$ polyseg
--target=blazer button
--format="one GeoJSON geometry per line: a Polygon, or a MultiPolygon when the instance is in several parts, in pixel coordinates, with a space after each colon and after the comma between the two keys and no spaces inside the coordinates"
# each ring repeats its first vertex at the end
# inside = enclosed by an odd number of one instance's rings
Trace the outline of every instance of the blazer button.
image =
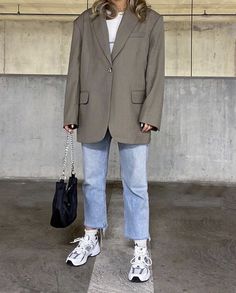
{"type": "Polygon", "coordinates": [[[112,72],[112,68],[111,67],[107,69],[109,72],[112,72]]]}

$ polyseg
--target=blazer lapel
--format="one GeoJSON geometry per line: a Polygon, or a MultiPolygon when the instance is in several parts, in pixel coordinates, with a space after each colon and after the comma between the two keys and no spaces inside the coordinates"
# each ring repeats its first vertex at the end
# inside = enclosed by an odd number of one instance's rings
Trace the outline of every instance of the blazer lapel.
{"type": "Polygon", "coordinates": [[[113,47],[112,51],[110,54],[109,39],[109,35],[108,28],[106,22],[106,18],[101,15],[96,16],[91,22],[92,23],[92,27],[95,33],[100,46],[102,50],[108,61],[112,64],[112,63],[119,53],[125,44],[128,38],[130,33],[131,33],[138,21],[138,19],[134,13],[129,9],[129,8],[125,10],[119,26],[116,34],[116,38],[113,47]]]}
{"type": "Polygon", "coordinates": [[[129,9],[126,9],[124,13],[119,26],[117,32],[114,44],[111,55],[113,62],[125,44],[130,34],[138,22],[138,19],[134,13],[128,8],[129,9]]]}
{"type": "Polygon", "coordinates": [[[101,15],[97,15],[95,18],[91,19],[92,27],[96,35],[96,37],[101,48],[104,54],[110,63],[112,63],[109,45],[109,34],[105,18],[101,15]]]}

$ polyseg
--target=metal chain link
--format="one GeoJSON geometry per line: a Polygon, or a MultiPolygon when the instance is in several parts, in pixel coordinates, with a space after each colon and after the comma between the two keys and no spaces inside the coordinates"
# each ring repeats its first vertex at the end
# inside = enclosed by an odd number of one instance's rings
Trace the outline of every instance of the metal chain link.
{"type": "Polygon", "coordinates": [[[74,169],[74,149],[73,138],[73,134],[72,132],[70,138],[71,136],[71,174],[75,174],[74,169]]]}
{"type": "Polygon", "coordinates": [[[69,147],[69,137],[70,135],[71,151],[71,174],[75,174],[74,169],[74,154],[73,137],[73,133],[68,133],[67,131],[67,136],[65,148],[65,151],[63,163],[63,168],[62,175],[60,177],[61,180],[63,177],[64,181],[66,178],[65,173],[67,158],[69,147]]]}

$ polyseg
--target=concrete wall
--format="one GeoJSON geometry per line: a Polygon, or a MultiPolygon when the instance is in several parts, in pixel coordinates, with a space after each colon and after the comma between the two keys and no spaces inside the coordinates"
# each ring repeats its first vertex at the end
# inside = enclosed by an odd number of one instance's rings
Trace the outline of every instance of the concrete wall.
{"type": "MultiPolygon", "coordinates": [[[[186,181],[190,180],[236,182],[236,80],[232,78],[166,78],[166,86],[163,118],[160,132],[152,133],[148,166],[149,180],[166,181],[186,181]]],[[[0,80],[0,154],[1,158],[0,171],[0,178],[10,177],[57,178],[61,174],[64,151],[65,132],[62,127],[65,80],[65,76],[33,76],[1,75],[0,80]]],[[[110,155],[108,179],[119,179],[119,155],[116,141],[112,140],[110,155]]],[[[76,169],[79,179],[83,177],[82,168],[81,145],[77,142],[75,146],[76,154],[76,169]]]]}
{"type": "Polygon", "coordinates": [[[4,26],[3,35],[4,33],[4,43],[1,45],[4,46],[4,73],[11,74],[66,74],[68,65],[71,34],[71,22],[47,21],[5,21],[0,23],[1,26],[4,26]]]}
{"type": "MultiPolygon", "coordinates": [[[[165,76],[193,76],[236,77],[236,56],[235,52],[236,36],[236,17],[230,16],[218,17],[208,16],[194,17],[192,41],[191,38],[191,27],[190,16],[165,16],[166,62],[165,76]]],[[[11,74],[47,74],[60,75],[67,74],[70,47],[72,31],[72,21],[22,20],[2,20],[0,23],[0,73],[11,74]]]]}

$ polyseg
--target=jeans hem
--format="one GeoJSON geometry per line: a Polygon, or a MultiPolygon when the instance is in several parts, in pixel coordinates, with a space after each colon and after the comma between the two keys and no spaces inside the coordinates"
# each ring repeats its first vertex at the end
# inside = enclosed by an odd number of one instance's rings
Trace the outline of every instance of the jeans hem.
{"type": "Polygon", "coordinates": [[[91,225],[85,222],[84,221],[84,226],[96,228],[94,229],[107,229],[108,225],[109,224],[97,225],[91,225]]]}
{"type": "Polygon", "coordinates": [[[126,234],[125,233],[125,238],[127,238],[129,240],[142,240],[147,239],[150,243],[151,239],[150,235],[148,236],[141,237],[137,237],[126,234]]]}

